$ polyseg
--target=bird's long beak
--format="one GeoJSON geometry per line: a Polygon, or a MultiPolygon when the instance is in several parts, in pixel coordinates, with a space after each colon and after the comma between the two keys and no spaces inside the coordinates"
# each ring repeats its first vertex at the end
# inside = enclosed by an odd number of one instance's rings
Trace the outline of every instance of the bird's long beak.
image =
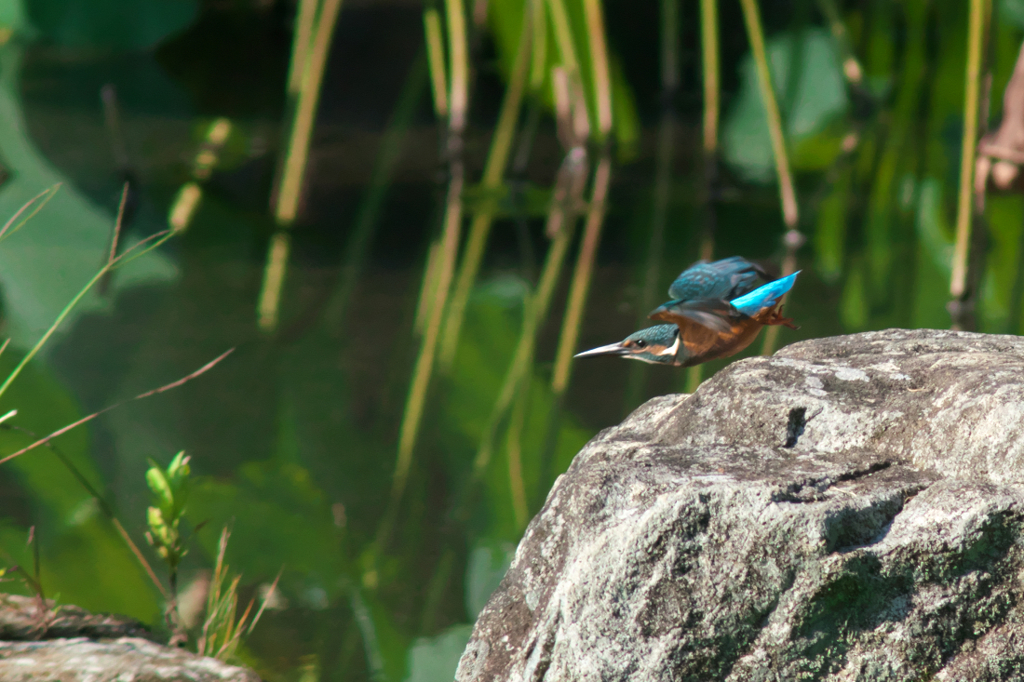
{"type": "Polygon", "coordinates": [[[626,348],[619,342],[595,348],[576,354],[574,358],[589,357],[607,355],[625,355],[629,353],[629,349],[626,348]]]}

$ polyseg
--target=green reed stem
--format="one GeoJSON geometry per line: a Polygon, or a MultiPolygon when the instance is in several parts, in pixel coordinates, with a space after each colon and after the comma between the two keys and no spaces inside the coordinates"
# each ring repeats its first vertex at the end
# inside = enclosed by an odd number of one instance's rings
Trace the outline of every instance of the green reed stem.
{"type": "Polygon", "coordinates": [[[563,0],[546,0],[556,43],[562,64],[571,77],[578,77],[579,71],[579,62],[573,37],[567,9],[563,0]]]}
{"type": "MultiPolygon", "coordinates": [[[[271,239],[258,306],[258,323],[261,330],[271,332],[277,328],[281,295],[290,251],[290,236],[287,231],[294,222],[298,210],[325,67],[333,34],[343,0],[325,0],[311,29],[304,24],[303,12],[309,12],[308,8],[300,6],[300,20],[296,26],[295,42],[302,42],[306,30],[311,31],[312,39],[307,54],[300,44],[293,51],[295,58],[305,55],[301,68],[301,80],[284,163],[276,198],[275,214],[278,230],[271,239]]],[[[292,63],[292,76],[299,67],[297,62],[292,63]]],[[[289,87],[294,83],[290,76],[289,87]]]]}
{"type": "Polygon", "coordinates": [[[780,189],[780,196],[785,225],[789,229],[795,229],[798,223],[798,206],[787,153],[780,112],[772,82],[766,51],[763,30],[756,0],[740,0],[755,65],[759,89],[765,109],[772,147],[780,189]]]}
{"type": "Polygon", "coordinates": [[[573,133],[572,108],[569,86],[569,78],[565,69],[560,66],[553,66],[551,70],[551,84],[557,135],[564,149],[568,150],[578,144],[573,133]]]}
{"type": "Polygon", "coordinates": [[[438,118],[442,120],[448,116],[447,81],[444,59],[443,37],[439,12],[433,8],[428,8],[424,13],[425,42],[426,46],[435,112],[438,118]]]}
{"type": "Polygon", "coordinates": [[[507,437],[507,443],[510,487],[514,517],[517,529],[521,532],[525,529],[528,522],[529,512],[522,467],[522,438],[525,428],[526,417],[530,401],[531,380],[528,373],[520,383],[516,398],[513,405],[507,437]]]}
{"type": "MultiPolygon", "coordinates": [[[[483,192],[495,192],[500,191],[508,164],[524,94],[531,55],[530,5],[525,3],[527,13],[523,24],[514,65],[498,119],[481,182],[483,192]]],[[[494,199],[488,199],[474,216],[465,248],[445,322],[439,362],[444,369],[450,369],[454,359],[470,293],[478,275],[497,207],[494,199]]]]}
{"type": "MultiPolygon", "coordinates": [[[[523,329],[503,385],[482,436],[475,461],[471,486],[482,478],[490,461],[498,430],[514,398],[523,391],[528,391],[538,334],[547,317],[554,291],[563,270],[567,253],[575,232],[578,209],[588,176],[586,153],[580,146],[568,151],[557,175],[544,233],[553,237],[535,293],[526,303],[523,329]]],[[[510,485],[518,519],[526,518],[528,511],[525,487],[519,479],[522,468],[511,460],[521,456],[522,429],[517,427],[514,417],[508,431],[508,446],[510,461],[510,485]]],[[[466,509],[472,502],[472,489],[464,502],[466,509]]]]}
{"type": "Polygon", "coordinates": [[[612,125],[612,107],[611,90],[604,20],[600,0],[583,0],[583,6],[586,22],[590,55],[590,65],[593,77],[593,92],[598,132],[598,142],[602,141],[610,133],[612,125]]]}
{"type": "MultiPolygon", "coordinates": [[[[715,198],[718,169],[718,162],[720,107],[720,62],[718,14],[716,0],[701,0],[701,32],[704,102],[703,117],[703,151],[704,165],[702,201],[704,205],[704,218],[699,249],[699,259],[711,260],[714,252],[714,236],[717,220],[715,198]]],[[[688,393],[693,393],[702,381],[703,365],[687,368],[684,391],[688,393]]]]}
{"type": "MultiPolygon", "coordinates": [[[[582,242],[570,290],[568,303],[555,360],[552,382],[552,387],[556,397],[556,404],[560,402],[569,382],[573,355],[578,341],[579,331],[592,277],[594,264],[607,205],[607,198],[611,176],[611,162],[609,153],[606,147],[597,165],[582,242]]],[[[595,67],[595,91],[605,98],[597,102],[597,110],[611,112],[610,87],[598,87],[596,82],[600,77],[599,69],[595,67]]],[[[610,117],[600,123],[602,135],[606,134],[612,124],[610,117]]],[[[590,128],[585,120],[576,126],[578,135],[581,127],[590,128]]],[[[552,7],[561,4],[561,0],[550,0],[552,7]]],[[[597,24],[595,19],[595,27],[603,29],[603,19],[597,24]]],[[[574,83],[574,79],[570,78],[570,88],[574,83]]]]}
{"type": "MultiPolygon", "coordinates": [[[[302,73],[299,87],[295,118],[291,129],[274,216],[280,225],[288,225],[294,222],[301,194],[301,189],[307,164],[309,149],[323,78],[332,38],[342,4],[342,0],[324,0],[317,18],[308,54],[302,66],[302,73]]],[[[300,40],[304,37],[297,33],[296,40],[300,40]]],[[[303,28],[300,21],[297,32],[303,28]]]]}
{"type": "Polygon", "coordinates": [[[969,10],[967,61],[965,75],[964,122],[961,149],[961,164],[957,211],[956,241],[954,249],[950,290],[950,295],[954,300],[961,299],[966,293],[967,262],[971,228],[972,208],[972,196],[975,150],[977,142],[979,93],[981,76],[982,36],[987,0],[971,0],[969,10]]]}
{"type": "MultiPolygon", "coordinates": [[[[772,83],[770,68],[767,57],[762,25],[756,0],[740,0],[756,70],[759,88],[766,115],[779,184],[783,217],[785,225],[790,232],[796,232],[799,220],[798,205],[787,153],[780,112],[772,83]]],[[[770,326],[766,333],[762,354],[771,354],[777,338],[778,330],[777,326],[770,326]]],[[[783,267],[783,275],[788,274],[787,267],[792,271],[795,260],[787,254],[783,267]]]]}
{"type": "Polygon", "coordinates": [[[427,261],[421,286],[413,327],[415,333],[422,335],[425,331],[427,320],[430,315],[433,303],[436,298],[437,288],[437,280],[441,249],[441,241],[434,240],[428,248],[427,261]]]}
{"type": "Polygon", "coordinates": [[[539,92],[543,87],[547,74],[548,24],[545,18],[544,4],[547,0],[528,0],[531,4],[533,37],[531,42],[532,50],[531,67],[529,83],[529,87],[532,92],[539,92]]]}
{"type": "Polygon", "coordinates": [[[449,128],[454,133],[460,136],[465,128],[468,105],[469,71],[467,30],[463,0],[445,0],[449,48],[449,68],[451,75],[449,98],[450,111],[449,128]]]}
{"type": "Polygon", "coordinates": [[[716,0],[701,0],[700,4],[704,106],[703,121],[703,151],[706,156],[713,157],[718,154],[718,131],[720,115],[720,67],[717,5],[716,0]]]}
{"type": "Polygon", "coordinates": [[[398,454],[388,506],[378,534],[378,550],[383,551],[397,516],[398,506],[406,486],[433,368],[444,308],[450,287],[459,240],[462,217],[462,195],[464,179],[461,164],[453,164],[453,173],[449,187],[445,215],[445,225],[438,258],[437,281],[419,355],[416,363],[399,433],[398,454]]]}
{"type": "Polygon", "coordinates": [[[266,332],[274,331],[278,325],[280,299],[290,252],[291,239],[289,233],[279,229],[271,237],[269,245],[262,286],[257,306],[258,317],[257,322],[260,329],[266,332]]]}
{"type": "Polygon", "coordinates": [[[293,39],[292,52],[289,70],[287,89],[288,94],[294,97],[298,96],[302,89],[303,76],[309,51],[320,0],[300,0],[293,39]]]}
{"type": "Polygon", "coordinates": [[[905,33],[902,64],[899,81],[901,85],[890,116],[890,124],[884,138],[885,145],[872,176],[872,187],[867,202],[867,213],[864,230],[866,239],[869,271],[869,289],[875,302],[891,301],[892,291],[891,283],[894,239],[892,228],[899,178],[908,170],[908,144],[915,128],[917,115],[924,90],[928,56],[927,38],[928,24],[927,2],[912,2],[905,5],[905,33]]]}
{"type": "Polygon", "coordinates": [[[584,310],[593,273],[593,269],[606,209],[607,198],[611,176],[611,165],[610,156],[606,152],[599,161],[596,171],[583,239],[572,281],[567,309],[556,354],[552,383],[553,392],[560,397],[565,392],[570,379],[572,360],[577,343],[584,310]]]}

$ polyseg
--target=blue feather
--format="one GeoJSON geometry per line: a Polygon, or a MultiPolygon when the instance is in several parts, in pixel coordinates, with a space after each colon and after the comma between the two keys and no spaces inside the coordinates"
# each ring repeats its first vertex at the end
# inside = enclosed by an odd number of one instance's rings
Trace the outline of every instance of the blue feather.
{"type": "Polygon", "coordinates": [[[790,275],[768,283],[743,296],[730,301],[733,307],[742,313],[751,316],[764,309],[775,305],[781,297],[791,289],[799,272],[790,275]]]}
{"type": "Polygon", "coordinates": [[[669,294],[675,304],[700,299],[720,299],[729,300],[753,290],[759,276],[766,280],[770,279],[758,265],[738,256],[710,262],[697,262],[681,273],[669,288],[669,294]]]}

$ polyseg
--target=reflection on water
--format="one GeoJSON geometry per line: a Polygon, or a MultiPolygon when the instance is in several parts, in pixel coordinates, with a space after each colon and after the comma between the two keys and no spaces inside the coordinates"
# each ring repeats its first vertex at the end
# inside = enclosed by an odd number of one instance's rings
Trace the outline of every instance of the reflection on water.
{"type": "MultiPolygon", "coordinates": [[[[443,140],[431,113],[421,43],[420,7],[346,7],[332,57],[276,336],[257,332],[255,308],[272,221],[267,206],[276,171],[290,35],[278,15],[207,12],[193,27],[150,54],[14,45],[0,49],[0,159],[9,176],[0,187],[0,217],[5,218],[43,188],[63,182],[56,199],[0,249],[4,334],[14,341],[0,362],[7,371],[104,261],[123,179],[138,180],[128,243],[160,231],[181,185],[194,179],[192,164],[212,119],[225,116],[233,125],[185,234],[115,275],[107,294],[92,294],[70,317],[55,341],[3,399],[0,414],[16,406],[19,427],[44,434],[92,411],[187,374],[232,346],[238,350],[214,371],[173,392],[119,409],[56,443],[110,499],[140,545],[148,499],[143,477],[150,457],[164,464],[181,448],[190,453],[197,478],[187,513],[193,525],[205,522],[181,571],[186,586],[211,567],[221,527],[232,526],[227,562],[243,575],[243,600],[260,592],[282,568],[281,597],[248,641],[244,659],[269,679],[447,679],[469,634],[469,625],[505,572],[527,517],[539,508],[553,479],[587,440],[652,396],[684,389],[685,373],[607,358],[575,364],[564,402],[551,392],[551,380],[578,247],[571,245],[527,365],[504,412],[495,412],[550,249],[545,220],[564,151],[553,122],[541,115],[526,155],[512,173],[514,192],[497,197],[477,187],[504,87],[498,72],[512,62],[505,47],[483,49],[466,142],[466,211],[494,210],[497,216],[453,361],[433,378],[406,488],[387,541],[380,541],[380,524],[389,507],[399,430],[420,343],[415,319],[430,243],[440,231],[445,199],[443,140]],[[105,118],[99,91],[108,83],[116,86],[119,125],[105,118]],[[492,435],[487,457],[480,456],[484,433],[492,435]]],[[[769,51],[790,139],[808,245],[799,254],[802,275],[785,308],[802,329],[782,332],[780,342],[887,326],[948,326],[947,296],[961,106],[963,35],[952,30],[939,51],[915,32],[928,17],[910,12],[900,20],[898,51],[884,44],[886,23],[861,36],[867,105],[848,94],[830,33],[768,15],[769,51]],[[941,77],[913,80],[924,67],[941,77]]],[[[688,61],[673,117],[661,117],[656,48],[638,18],[609,7],[609,32],[639,129],[635,148],[618,147],[597,260],[577,345],[584,349],[624,338],[653,305],[643,287],[647,268],[660,266],[658,292],[698,255],[709,195],[701,177],[699,74],[688,61]],[[663,175],[665,230],[652,258],[659,127],[665,119],[674,127],[671,174],[663,175]]],[[[31,565],[24,542],[29,526],[38,528],[46,590],[90,609],[128,613],[161,628],[159,596],[85,491],[48,451],[39,450],[0,469],[0,544],[12,561],[31,565]]],[[[779,262],[783,229],[753,65],[742,46],[725,51],[722,178],[714,188],[715,253],[779,262]]],[[[1012,299],[1024,211],[1019,196],[989,198],[991,256],[979,303],[983,330],[1018,332],[1021,318],[1012,299]]],[[[1000,93],[1014,64],[1016,28],[998,24],[994,93],[1000,93]]],[[[11,452],[30,441],[24,433],[2,431],[0,449],[11,452]]],[[[957,19],[934,7],[937,24],[957,19]]],[[[705,378],[728,363],[708,364],[705,378]]]]}

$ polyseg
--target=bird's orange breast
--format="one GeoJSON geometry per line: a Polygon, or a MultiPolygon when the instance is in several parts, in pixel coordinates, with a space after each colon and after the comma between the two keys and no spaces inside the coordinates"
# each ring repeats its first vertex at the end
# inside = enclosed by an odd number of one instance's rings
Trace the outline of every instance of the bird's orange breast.
{"type": "Polygon", "coordinates": [[[692,366],[712,360],[731,356],[741,351],[750,345],[756,337],[763,324],[755,318],[747,317],[735,321],[727,332],[717,332],[697,324],[687,325],[687,329],[682,331],[682,341],[689,356],[681,366],[692,366]]]}

